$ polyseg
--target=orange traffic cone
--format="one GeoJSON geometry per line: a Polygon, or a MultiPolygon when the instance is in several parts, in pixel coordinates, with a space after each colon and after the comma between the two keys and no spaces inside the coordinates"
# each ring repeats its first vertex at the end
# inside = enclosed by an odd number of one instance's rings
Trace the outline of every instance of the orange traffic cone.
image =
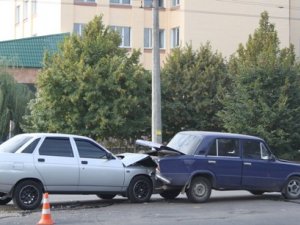
{"type": "Polygon", "coordinates": [[[44,193],[43,198],[43,202],[42,215],[40,221],[36,224],[39,225],[53,225],[54,223],[54,221],[52,219],[50,209],[50,204],[48,198],[48,193],[44,193]]]}

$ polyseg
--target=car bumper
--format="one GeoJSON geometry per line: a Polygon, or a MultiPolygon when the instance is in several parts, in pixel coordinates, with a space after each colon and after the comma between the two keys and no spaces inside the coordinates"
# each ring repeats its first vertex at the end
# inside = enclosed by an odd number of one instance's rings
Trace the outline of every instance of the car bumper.
{"type": "Polygon", "coordinates": [[[167,184],[167,185],[171,183],[171,181],[160,174],[158,173],[156,173],[155,176],[156,179],[161,181],[162,183],[167,184]]]}

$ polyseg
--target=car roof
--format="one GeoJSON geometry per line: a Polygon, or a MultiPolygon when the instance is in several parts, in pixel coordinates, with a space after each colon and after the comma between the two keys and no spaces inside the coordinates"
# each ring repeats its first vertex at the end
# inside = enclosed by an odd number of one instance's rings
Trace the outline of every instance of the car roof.
{"type": "Polygon", "coordinates": [[[231,133],[221,132],[203,131],[182,131],[178,133],[189,134],[199,136],[212,137],[216,137],[231,138],[248,139],[258,140],[262,140],[264,139],[255,136],[242,134],[231,133]]]}
{"type": "Polygon", "coordinates": [[[89,139],[91,138],[79,135],[70,134],[56,133],[22,133],[24,134],[20,134],[18,135],[23,136],[40,137],[65,137],[82,138],[89,139]]]}

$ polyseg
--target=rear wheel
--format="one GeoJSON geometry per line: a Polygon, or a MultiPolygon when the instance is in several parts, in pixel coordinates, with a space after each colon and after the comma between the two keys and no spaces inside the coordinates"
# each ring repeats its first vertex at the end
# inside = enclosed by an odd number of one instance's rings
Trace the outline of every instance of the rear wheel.
{"type": "Polygon", "coordinates": [[[161,193],[160,194],[162,197],[169,200],[174,199],[180,194],[180,190],[167,190],[165,191],[164,191],[161,193]]]}
{"type": "Polygon", "coordinates": [[[296,199],[300,198],[300,178],[298,177],[291,177],[286,184],[282,192],[283,196],[288,199],[296,199]]]}
{"type": "Polygon", "coordinates": [[[42,185],[34,181],[30,180],[26,180],[21,182],[15,187],[13,198],[14,204],[18,206],[20,209],[27,210],[31,210],[35,209],[39,207],[41,203],[43,192],[42,185]]]}
{"type": "Polygon", "coordinates": [[[153,191],[153,187],[152,182],[148,177],[144,176],[137,176],[132,179],[128,188],[128,199],[133,203],[140,203],[149,201],[153,191]]]}
{"type": "Polygon", "coordinates": [[[117,195],[113,194],[97,194],[98,197],[102,199],[108,200],[112,199],[117,195]]]}
{"type": "Polygon", "coordinates": [[[11,201],[13,199],[9,197],[4,193],[0,193],[0,205],[5,205],[11,201]]]}
{"type": "Polygon", "coordinates": [[[206,202],[209,198],[211,194],[211,184],[209,180],[203,177],[197,177],[192,180],[192,181],[189,188],[187,189],[186,193],[188,198],[191,202],[200,203],[206,202]]]}

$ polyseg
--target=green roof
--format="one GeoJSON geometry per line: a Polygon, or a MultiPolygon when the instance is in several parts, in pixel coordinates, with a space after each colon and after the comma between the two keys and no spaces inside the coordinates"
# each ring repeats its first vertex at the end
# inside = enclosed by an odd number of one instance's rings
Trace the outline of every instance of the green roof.
{"type": "Polygon", "coordinates": [[[52,54],[58,51],[58,47],[59,45],[69,33],[63,33],[59,34],[42,36],[38,36],[27,38],[18,39],[0,42],[0,61],[4,62],[8,66],[20,67],[35,68],[42,68],[43,59],[45,51],[47,51],[52,54]]]}

